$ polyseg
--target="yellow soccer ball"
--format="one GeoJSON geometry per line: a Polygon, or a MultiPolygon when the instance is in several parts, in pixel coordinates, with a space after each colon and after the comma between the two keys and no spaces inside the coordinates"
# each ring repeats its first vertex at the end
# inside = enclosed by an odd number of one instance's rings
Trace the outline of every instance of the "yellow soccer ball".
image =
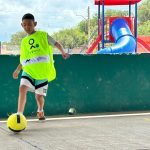
{"type": "Polygon", "coordinates": [[[25,116],[23,114],[19,114],[15,113],[15,114],[10,115],[7,121],[7,126],[11,131],[15,132],[19,132],[23,130],[27,127],[27,122],[25,116]]]}

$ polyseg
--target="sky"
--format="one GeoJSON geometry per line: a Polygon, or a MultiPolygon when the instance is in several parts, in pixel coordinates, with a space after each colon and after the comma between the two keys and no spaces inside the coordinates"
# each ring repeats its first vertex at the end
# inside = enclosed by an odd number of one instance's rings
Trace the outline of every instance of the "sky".
{"type": "MultiPolygon", "coordinates": [[[[21,20],[22,16],[26,13],[32,13],[35,17],[35,18],[38,23],[37,28],[48,32],[50,35],[62,29],[74,27],[75,26],[81,21],[85,18],[87,18],[87,9],[89,5],[90,7],[90,12],[91,16],[97,13],[97,6],[94,5],[94,0],[0,0],[0,41],[9,41],[11,37],[11,35],[19,31],[23,31],[23,30],[20,24],[21,24],[21,20]]],[[[128,8],[129,7],[124,7],[124,9],[128,8]]],[[[116,9],[120,9],[119,7],[116,9]]]]}

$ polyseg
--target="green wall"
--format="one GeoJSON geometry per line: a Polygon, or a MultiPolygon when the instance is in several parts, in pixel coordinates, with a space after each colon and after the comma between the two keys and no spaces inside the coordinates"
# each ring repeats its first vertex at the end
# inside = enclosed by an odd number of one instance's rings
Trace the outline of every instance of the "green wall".
{"type": "MultiPolygon", "coordinates": [[[[67,60],[63,60],[60,55],[55,55],[55,64],[57,71],[57,79],[49,84],[48,96],[46,98],[45,107],[45,111],[46,115],[54,115],[67,114],[70,107],[75,107],[78,113],[114,112],[123,111],[131,111],[150,110],[150,54],[143,54],[141,55],[93,55],[89,56],[79,55],[73,55],[67,60]]],[[[19,61],[19,56],[0,56],[0,92],[1,90],[0,99],[1,100],[0,107],[0,118],[7,117],[7,113],[16,112],[17,107],[18,89],[20,81],[12,79],[12,72],[16,67],[19,61]]],[[[35,99],[33,93],[28,93],[28,97],[25,111],[25,115],[30,116],[35,116],[37,109],[35,99]]]]}

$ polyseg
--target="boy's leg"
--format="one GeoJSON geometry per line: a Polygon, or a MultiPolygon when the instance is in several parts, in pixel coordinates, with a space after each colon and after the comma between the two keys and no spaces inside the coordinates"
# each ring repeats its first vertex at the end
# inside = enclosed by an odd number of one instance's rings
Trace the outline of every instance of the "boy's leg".
{"type": "Polygon", "coordinates": [[[38,116],[39,120],[45,120],[44,112],[43,107],[44,109],[44,96],[43,95],[35,94],[36,99],[38,107],[37,114],[37,118],[38,116]]]}
{"type": "Polygon", "coordinates": [[[39,112],[43,111],[44,105],[44,96],[43,95],[35,94],[35,97],[37,102],[38,108],[38,112],[39,112]]]}
{"type": "Polygon", "coordinates": [[[22,74],[20,84],[19,91],[18,106],[18,113],[21,112],[19,113],[23,113],[26,101],[26,97],[27,91],[35,91],[34,84],[34,79],[32,79],[32,77],[27,74],[27,73],[23,71],[22,74]]]}
{"type": "Polygon", "coordinates": [[[37,103],[38,106],[37,115],[40,121],[41,120],[45,120],[44,111],[43,112],[44,104],[44,96],[46,96],[48,87],[48,83],[47,79],[43,79],[45,80],[35,80],[35,96],[37,103]]]}
{"type": "Polygon", "coordinates": [[[23,113],[24,111],[24,109],[26,101],[26,96],[28,89],[28,87],[24,85],[22,85],[19,87],[19,91],[18,104],[18,113],[23,113]]]}

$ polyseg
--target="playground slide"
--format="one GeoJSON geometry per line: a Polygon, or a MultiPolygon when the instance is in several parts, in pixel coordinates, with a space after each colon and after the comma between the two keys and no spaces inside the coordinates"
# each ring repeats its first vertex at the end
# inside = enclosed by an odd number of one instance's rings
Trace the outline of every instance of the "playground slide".
{"type": "Polygon", "coordinates": [[[150,47],[143,39],[139,38],[137,38],[137,53],[150,53],[150,47]]]}
{"type": "Polygon", "coordinates": [[[119,53],[134,53],[136,48],[136,41],[129,28],[129,27],[124,19],[120,18],[119,18],[114,21],[113,22],[110,28],[110,31],[113,37],[114,37],[115,43],[115,44],[110,47],[105,48],[98,51],[97,54],[102,54],[119,53]]]}
{"type": "Polygon", "coordinates": [[[101,40],[102,38],[101,34],[100,37],[99,35],[93,44],[92,44],[86,52],[87,54],[91,54],[101,40]]]}

